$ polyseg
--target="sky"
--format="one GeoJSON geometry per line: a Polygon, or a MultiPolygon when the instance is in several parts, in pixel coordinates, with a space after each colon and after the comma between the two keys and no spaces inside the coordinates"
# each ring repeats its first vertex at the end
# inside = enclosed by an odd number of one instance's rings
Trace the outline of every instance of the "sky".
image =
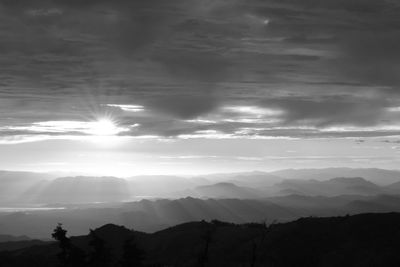
{"type": "Polygon", "coordinates": [[[0,169],[17,170],[77,172],[125,176],[140,174],[194,174],[294,168],[336,167],[375,167],[396,169],[400,161],[400,3],[395,0],[114,0],[0,0],[0,169]]]}

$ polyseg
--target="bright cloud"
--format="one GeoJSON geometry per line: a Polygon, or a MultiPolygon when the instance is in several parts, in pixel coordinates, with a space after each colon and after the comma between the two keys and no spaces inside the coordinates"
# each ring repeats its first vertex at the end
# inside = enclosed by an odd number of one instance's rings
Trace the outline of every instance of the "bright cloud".
{"type": "MultiPolygon", "coordinates": [[[[121,133],[126,132],[131,129],[126,127],[121,127],[117,125],[110,120],[106,119],[99,119],[101,120],[88,122],[82,121],[53,121],[37,122],[30,125],[24,126],[8,126],[0,128],[0,130],[14,131],[18,131],[30,133],[46,133],[53,134],[51,133],[63,134],[68,135],[72,133],[77,133],[87,135],[117,135],[121,133]]],[[[136,124],[130,127],[136,127],[139,125],[136,124]]]]}
{"type": "Polygon", "coordinates": [[[145,106],[137,105],[123,105],[111,104],[106,105],[109,107],[115,107],[119,108],[124,111],[133,112],[141,112],[145,110],[144,107],[145,106]]]}

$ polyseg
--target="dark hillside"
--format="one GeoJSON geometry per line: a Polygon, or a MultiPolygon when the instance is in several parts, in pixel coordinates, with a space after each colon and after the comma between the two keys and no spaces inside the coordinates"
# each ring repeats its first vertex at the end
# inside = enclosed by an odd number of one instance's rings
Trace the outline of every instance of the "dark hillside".
{"type": "MultiPolygon", "coordinates": [[[[286,223],[272,224],[268,226],[258,223],[237,225],[218,221],[206,222],[192,222],[179,225],[151,234],[133,232],[123,227],[109,224],[97,229],[90,235],[71,238],[72,244],[83,251],[86,256],[80,266],[91,266],[88,260],[93,253],[93,235],[104,245],[105,253],[111,255],[109,264],[103,266],[117,266],[126,253],[126,240],[133,240],[134,247],[133,251],[144,251],[144,258],[140,260],[142,264],[137,266],[275,266],[328,266],[400,266],[400,213],[387,213],[385,214],[363,214],[351,216],[320,218],[309,217],[286,223]]],[[[1,266],[53,266],[58,261],[56,256],[60,249],[54,243],[8,252],[0,253],[1,266]]]]}

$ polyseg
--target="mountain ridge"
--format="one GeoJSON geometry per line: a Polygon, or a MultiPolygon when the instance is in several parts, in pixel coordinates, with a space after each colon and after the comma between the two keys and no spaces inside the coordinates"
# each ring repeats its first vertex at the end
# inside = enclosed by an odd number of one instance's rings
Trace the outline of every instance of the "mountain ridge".
{"type": "MultiPolygon", "coordinates": [[[[400,244],[398,237],[398,226],[400,222],[400,213],[368,213],[356,215],[320,218],[316,217],[305,217],[290,222],[265,224],[261,223],[235,224],[218,221],[198,221],[181,224],[149,234],[129,230],[122,226],[107,224],[93,231],[105,244],[105,253],[110,253],[109,262],[102,262],[106,266],[116,266],[124,253],[124,242],[132,237],[138,250],[145,252],[141,266],[196,266],[202,257],[208,257],[207,266],[231,266],[236,267],[249,265],[262,266],[274,265],[278,267],[297,266],[369,266],[373,263],[377,266],[398,266],[400,262],[398,251],[400,244]],[[206,245],[209,249],[205,250],[206,245]]],[[[0,253],[0,259],[5,267],[17,267],[33,261],[41,266],[57,266],[57,254],[60,250],[55,242],[48,242],[43,244],[22,248],[18,250],[0,253]]],[[[89,246],[93,237],[90,235],[74,236],[70,238],[72,244],[81,249],[83,253],[89,253],[94,249],[89,246]]]]}

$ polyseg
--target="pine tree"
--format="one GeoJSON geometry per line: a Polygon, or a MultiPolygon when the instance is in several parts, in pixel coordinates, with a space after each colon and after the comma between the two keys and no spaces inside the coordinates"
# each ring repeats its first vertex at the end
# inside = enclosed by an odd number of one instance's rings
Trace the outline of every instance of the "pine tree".
{"type": "Polygon", "coordinates": [[[56,241],[58,241],[61,252],[56,255],[59,259],[61,266],[66,266],[68,265],[71,247],[70,239],[66,236],[67,232],[67,230],[63,229],[62,225],[60,222],[53,231],[52,236],[56,241]]]}
{"type": "Polygon", "coordinates": [[[61,266],[84,266],[85,262],[85,255],[84,251],[77,247],[72,245],[70,238],[67,237],[67,231],[63,228],[61,223],[58,223],[52,234],[53,239],[59,242],[59,246],[61,251],[57,256],[59,259],[61,266]]]}

